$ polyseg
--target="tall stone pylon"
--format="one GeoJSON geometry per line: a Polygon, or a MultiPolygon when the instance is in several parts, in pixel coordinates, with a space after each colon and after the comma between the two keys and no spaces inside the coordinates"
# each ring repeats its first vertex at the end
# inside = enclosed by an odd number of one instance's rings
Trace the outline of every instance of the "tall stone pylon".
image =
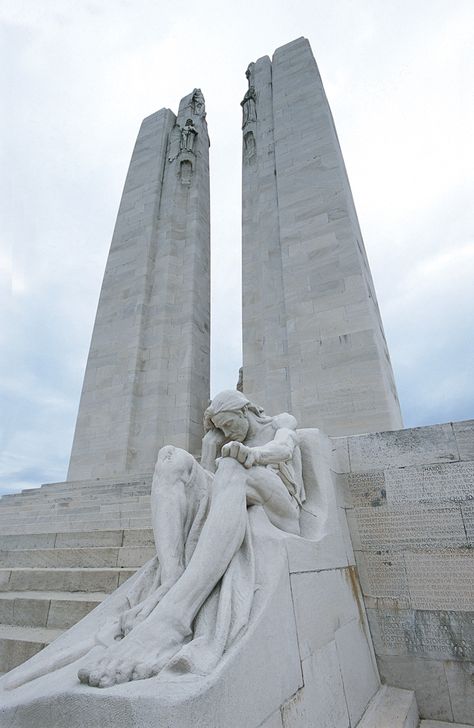
{"type": "Polygon", "coordinates": [[[247,71],[249,87],[242,102],[243,114],[243,385],[246,395],[270,412],[292,411],[301,427],[319,427],[331,436],[401,428],[402,420],[393,374],[370,269],[331,112],[308,40],[300,38],[276,50],[271,61],[267,56],[250,65],[247,71]]]}
{"type": "Polygon", "coordinates": [[[170,109],[162,109],[143,120],[133,152],[120,205],[101,291],[80,403],[67,480],[147,473],[153,470],[159,447],[169,442],[195,453],[199,450],[202,434],[202,414],[209,400],[210,265],[209,143],[203,95],[198,88],[181,101],[177,118],[170,109]]]}

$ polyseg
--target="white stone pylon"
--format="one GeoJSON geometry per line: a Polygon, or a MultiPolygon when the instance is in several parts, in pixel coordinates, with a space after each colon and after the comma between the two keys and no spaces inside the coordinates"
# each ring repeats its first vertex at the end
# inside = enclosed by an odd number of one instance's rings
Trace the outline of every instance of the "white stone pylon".
{"type": "Polygon", "coordinates": [[[243,387],[248,397],[270,411],[292,411],[302,426],[320,427],[331,436],[400,428],[402,421],[391,364],[366,253],[332,116],[310,45],[302,37],[276,50],[272,61],[265,56],[247,69],[249,88],[243,100],[243,387]]]}
{"type": "Polygon", "coordinates": [[[199,452],[202,434],[202,414],[209,400],[210,238],[209,203],[209,141],[202,93],[197,88],[181,101],[177,118],[169,109],[162,109],[143,120],[137,139],[126,180],[105,272],[85,375],[67,479],[72,480],[152,472],[160,446],[170,443],[195,453],[199,452]]]}

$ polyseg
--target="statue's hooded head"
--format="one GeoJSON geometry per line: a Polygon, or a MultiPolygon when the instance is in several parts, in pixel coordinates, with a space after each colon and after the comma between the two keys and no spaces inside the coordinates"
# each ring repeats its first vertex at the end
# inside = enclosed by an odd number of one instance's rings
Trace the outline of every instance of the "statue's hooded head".
{"type": "Polygon", "coordinates": [[[204,425],[205,431],[216,428],[220,429],[228,439],[243,442],[248,433],[249,425],[248,413],[251,412],[259,417],[263,414],[263,410],[252,404],[244,394],[237,390],[224,390],[215,396],[206,410],[204,414],[204,425]]]}

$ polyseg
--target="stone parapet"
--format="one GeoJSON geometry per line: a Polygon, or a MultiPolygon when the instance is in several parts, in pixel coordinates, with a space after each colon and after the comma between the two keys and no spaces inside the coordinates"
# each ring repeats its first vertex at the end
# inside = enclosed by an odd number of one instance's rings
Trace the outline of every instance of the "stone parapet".
{"type": "Polygon", "coordinates": [[[350,466],[339,477],[339,486],[342,493],[375,650],[382,679],[391,685],[415,690],[421,716],[428,719],[472,724],[474,720],[474,505],[474,420],[395,431],[381,432],[332,440],[339,451],[345,453],[350,466]]]}

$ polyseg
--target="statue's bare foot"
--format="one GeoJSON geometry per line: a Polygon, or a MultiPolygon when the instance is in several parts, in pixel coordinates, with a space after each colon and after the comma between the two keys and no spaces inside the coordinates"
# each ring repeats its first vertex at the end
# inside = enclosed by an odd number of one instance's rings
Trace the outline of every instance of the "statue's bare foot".
{"type": "Polygon", "coordinates": [[[181,647],[186,636],[186,631],[175,623],[150,618],[140,624],[123,639],[110,646],[79,670],[78,675],[80,681],[91,686],[103,688],[133,680],[144,679],[157,675],[166,664],[181,647]]]}
{"type": "Polygon", "coordinates": [[[120,618],[119,625],[121,634],[125,636],[133,629],[147,618],[151,614],[158,604],[173,585],[178,577],[174,580],[161,584],[155,591],[134,607],[123,613],[120,618]]]}

